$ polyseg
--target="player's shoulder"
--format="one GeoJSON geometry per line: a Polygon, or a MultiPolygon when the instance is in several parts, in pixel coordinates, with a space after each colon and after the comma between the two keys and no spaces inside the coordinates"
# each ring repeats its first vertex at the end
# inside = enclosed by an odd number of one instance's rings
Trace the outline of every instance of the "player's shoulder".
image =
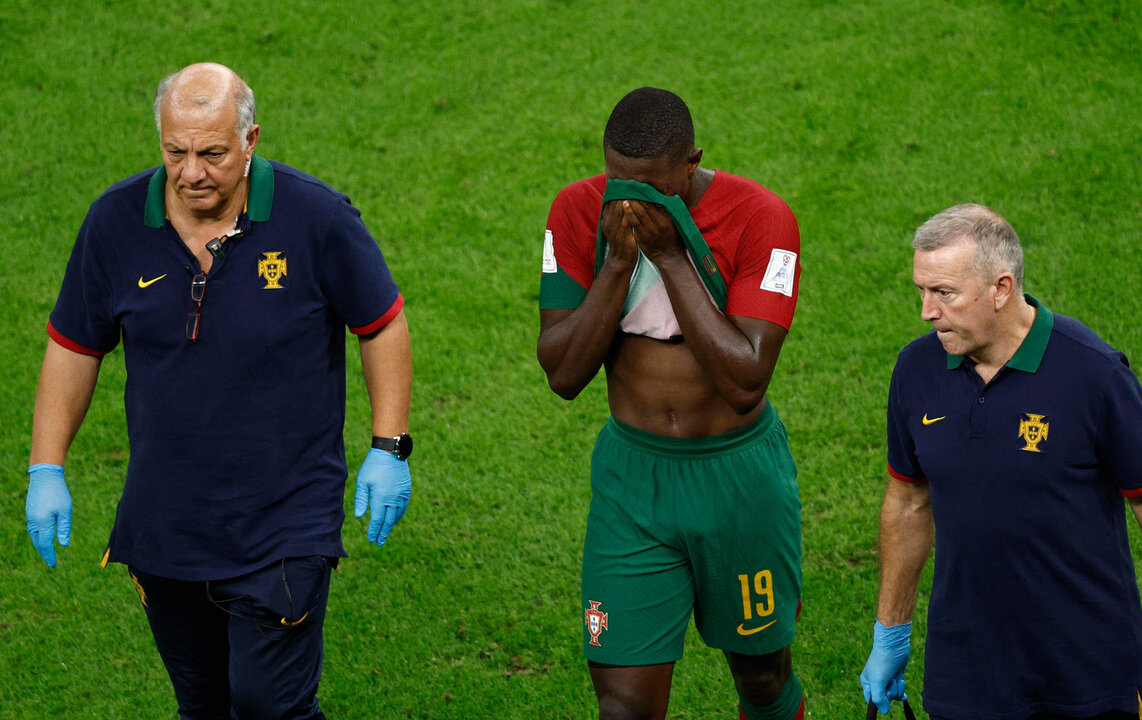
{"type": "Polygon", "coordinates": [[[695,218],[710,222],[716,222],[723,227],[737,227],[742,229],[751,237],[763,237],[780,238],[783,245],[788,246],[799,245],[799,231],[796,219],[788,204],[776,193],[755,180],[722,170],[716,170],[711,184],[693,211],[695,218]]]}
{"type": "Polygon", "coordinates": [[[715,175],[707,194],[720,203],[731,202],[741,205],[744,211],[754,212],[765,210],[792,214],[788,205],[782,197],[758,181],[723,170],[716,170],[715,175]]]}
{"type": "Polygon", "coordinates": [[[777,195],[759,182],[751,178],[721,169],[714,169],[714,179],[711,185],[711,190],[737,194],[755,195],[759,197],[770,195],[777,195]]]}
{"type": "Polygon", "coordinates": [[[602,200],[606,186],[606,176],[601,174],[571,183],[563,188],[557,195],[552,204],[548,219],[547,229],[555,233],[557,242],[562,242],[572,237],[594,238],[594,230],[597,226],[602,206],[602,200]]]}

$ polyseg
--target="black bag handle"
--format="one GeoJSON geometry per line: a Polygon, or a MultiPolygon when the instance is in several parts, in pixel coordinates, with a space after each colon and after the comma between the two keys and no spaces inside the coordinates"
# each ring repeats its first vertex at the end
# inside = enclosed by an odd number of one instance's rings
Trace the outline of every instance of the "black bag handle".
{"type": "MultiPolygon", "coordinates": [[[[903,699],[902,703],[906,720],[916,720],[916,717],[907,699],[903,699]]],[[[868,704],[868,708],[866,716],[866,720],[875,720],[878,712],[878,708],[871,700],[868,704]]]]}

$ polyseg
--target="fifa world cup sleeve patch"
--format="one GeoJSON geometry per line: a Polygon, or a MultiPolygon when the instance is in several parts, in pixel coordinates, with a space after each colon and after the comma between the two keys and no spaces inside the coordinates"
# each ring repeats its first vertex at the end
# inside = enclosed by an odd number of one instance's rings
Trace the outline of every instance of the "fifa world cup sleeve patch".
{"type": "Polygon", "coordinates": [[[587,288],[577,282],[558,264],[555,253],[554,234],[551,229],[546,229],[544,235],[539,308],[543,310],[552,309],[574,309],[581,304],[587,293],[587,288]]]}
{"type": "Polygon", "coordinates": [[[548,274],[557,272],[558,268],[555,256],[554,243],[554,237],[553,232],[549,229],[545,229],[542,259],[542,272],[548,274]]]}
{"type": "Polygon", "coordinates": [[[761,286],[761,289],[782,294],[789,297],[793,294],[797,254],[786,250],[773,249],[761,286]]]}

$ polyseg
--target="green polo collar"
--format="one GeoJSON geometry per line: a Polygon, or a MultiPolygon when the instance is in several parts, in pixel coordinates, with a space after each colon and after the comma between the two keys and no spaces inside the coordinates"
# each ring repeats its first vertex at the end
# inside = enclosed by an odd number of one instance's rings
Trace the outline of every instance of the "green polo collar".
{"type": "MultiPolygon", "coordinates": [[[[269,161],[258,156],[253,156],[251,166],[250,187],[245,210],[251,222],[267,222],[271,213],[274,191],[274,173],[272,165],[269,161]]],[[[144,222],[147,227],[162,228],[168,216],[166,210],[164,188],[167,177],[165,167],[160,166],[152,176],[149,183],[144,213],[144,222]]]]}
{"type": "MultiPolygon", "coordinates": [[[[1035,373],[1040,365],[1050,337],[1053,326],[1053,313],[1034,297],[1028,294],[1023,294],[1028,304],[1038,309],[1032,326],[1020,346],[1010,360],[1006,363],[1006,367],[1030,373],[1035,373]]],[[[965,357],[948,354],[947,365],[948,370],[960,367],[965,357]]]]}

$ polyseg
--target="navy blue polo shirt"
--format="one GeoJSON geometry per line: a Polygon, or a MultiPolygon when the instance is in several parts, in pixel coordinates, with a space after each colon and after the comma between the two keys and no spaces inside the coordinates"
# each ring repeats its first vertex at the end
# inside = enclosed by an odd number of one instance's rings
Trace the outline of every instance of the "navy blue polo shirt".
{"type": "Polygon", "coordinates": [[[901,351],[892,378],[888,403],[888,458],[890,475],[905,482],[928,481],[935,524],[935,577],[929,605],[923,700],[929,714],[965,719],[1020,720],[1040,711],[1084,718],[1114,709],[1138,711],[1137,689],[1142,686],[1142,611],[1129,547],[1123,497],[1142,495],[1142,389],[1124,357],[1077,320],[1054,314],[1027,295],[1037,312],[1033,327],[1011,360],[985,385],[968,358],[946,354],[934,331],[918,339],[901,351]]]}
{"type": "Polygon", "coordinates": [[[239,575],[284,557],[318,554],[344,556],[341,535],[346,464],[343,443],[345,392],[345,327],[361,335],[380,329],[400,312],[403,300],[378,247],[348,199],[319,180],[287,166],[254,157],[246,210],[237,221],[244,234],[224,243],[225,256],[215,259],[207,276],[198,341],[186,338],[186,317],[197,308],[190,295],[192,275],[200,270],[197,260],[167,220],[164,199],[165,168],[155,168],[114,184],[92,205],[79,232],[48,327],[49,336],[69,350],[101,357],[122,341],[127,373],[125,400],[130,452],[126,481],[105,561],[126,563],[152,575],[185,580],[219,579],[239,575]]]}

